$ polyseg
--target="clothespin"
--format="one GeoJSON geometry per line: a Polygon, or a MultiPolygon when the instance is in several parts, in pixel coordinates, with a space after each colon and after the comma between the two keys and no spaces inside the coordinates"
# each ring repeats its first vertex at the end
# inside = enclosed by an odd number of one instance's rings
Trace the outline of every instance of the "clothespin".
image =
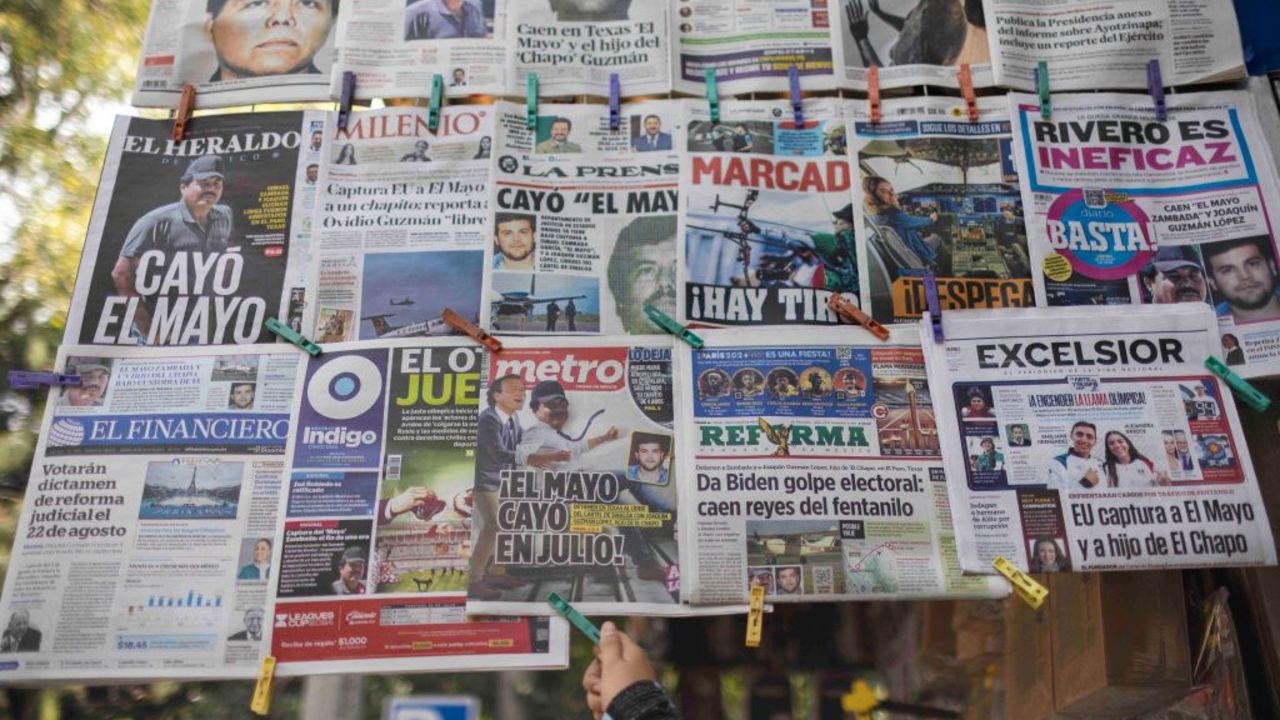
{"type": "Polygon", "coordinates": [[[1052,112],[1049,80],[1048,65],[1047,61],[1040,61],[1035,71],[1035,81],[1040,103],[1040,110],[1042,119],[1047,120],[1051,118],[1052,112]]]}
{"type": "Polygon", "coordinates": [[[484,345],[492,352],[497,353],[503,350],[503,344],[490,334],[467,320],[451,308],[445,308],[441,316],[444,322],[456,330],[468,336],[484,345]]]}
{"type": "Polygon", "coordinates": [[[862,720],[871,718],[870,713],[881,703],[867,682],[860,679],[853,682],[849,693],[841,696],[841,707],[843,711],[854,715],[857,720],[862,720]]]}
{"type": "Polygon", "coordinates": [[[881,120],[881,109],[880,76],[878,66],[873,65],[868,68],[867,84],[868,82],[868,100],[870,108],[870,120],[871,124],[878,124],[881,120]]]}
{"type": "Polygon", "coordinates": [[[356,84],[356,77],[354,72],[350,71],[344,71],[342,77],[342,82],[339,109],[338,112],[338,128],[346,131],[356,84]]]}
{"type": "Polygon", "coordinates": [[[186,84],[183,88],[179,104],[175,114],[172,130],[172,140],[180,141],[185,137],[187,123],[190,119],[195,106],[196,90],[194,85],[186,84]]]}
{"type": "Polygon", "coordinates": [[[977,122],[979,118],[979,114],[970,65],[966,63],[959,66],[958,77],[961,91],[967,106],[968,117],[970,122],[977,122]]]}
{"type": "Polygon", "coordinates": [[[250,704],[250,711],[257,715],[266,716],[269,712],[271,697],[271,690],[276,661],[274,656],[265,656],[262,661],[259,673],[250,704]]]}
{"type": "Polygon", "coordinates": [[[1012,563],[1004,557],[996,557],[993,562],[994,568],[1009,581],[1014,592],[1031,607],[1038,610],[1042,605],[1049,593],[1048,589],[1038,583],[1026,573],[1020,570],[1012,563]]]}
{"type": "Polygon", "coordinates": [[[704,341],[697,335],[652,305],[647,303],[643,307],[646,314],[651,321],[665,331],[678,337],[696,349],[703,349],[704,341]]]}
{"type": "Polygon", "coordinates": [[[889,330],[858,308],[852,302],[838,293],[832,293],[828,299],[828,306],[830,310],[843,319],[854,324],[861,325],[882,341],[888,341],[890,336],[889,330]]]}
{"type": "Polygon", "coordinates": [[[527,128],[533,130],[537,124],[538,100],[538,79],[536,73],[530,72],[527,75],[526,100],[527,128]]]}
{"type": "Polygon", "coordinates": [[[8,381],[11,389],[35,389],[43,387],[70,386],[81,386],[81,375],[38,371],[9,370],[8,375],[8,381]]]}
{"type": "Polygon", "coordinates": [[[923,278],[933,335],[935,342],[941,343],[945,341],[945,337],[942,325],[942,310],[935,276],[931,273],[925,274],[923,278]]]}
{"type": "Polygon", "coordinates": [[[548,601],[556,611],[564,617],[597,646],[600,642],[600,632],[598,628],[556,592],[551,592],[547,597],[548,601]]]}
{"type": "Polygon", "coordinates": [[[275,318],[268,318],[264,324],[268,330],[305,351],[313,357],[319,356],[323,350],[316,344],[295,331],[275,318]]]}
{"type": "Polygon", "coordinates": [[[442,75],[435,73],[432,77],[432,85],[428,115],[428,125],[430,130],[434,132],[438,129],[441,109],[444,91],[444,83],[442,75]]]}
{"type": "Polygon", "coordinates": [[[714,67],[707,67],[704,74],[706,93],[710,109],[710,122],[715,123],[720,123],[720,102],[716,76],[714,67]]]}
{"type": "Polygon", "coordinates": [[[620,125],[620,88],[619,77],[617,73],[611,73],[610,78],[609,113],[610,130],[617,131],[620,125]]]}
{"type": "Polygon", "coordinates": [[[1167,105],[1159,60],[1153,59],[1148,62],[1147,70],[1149,91],[1154,101],[1156,116],[1157,120],[1162,122],[1167,121],[1168,117],[1167,105]]]}
{"type": "Polygon", "coordinates": [[[747,647],[758,647],[761,641],[763,620],[765,590],[763,586],[757,585],[750,588],[749,603],[749,609],[746,632],[745,643],[747,647]]]}
{"type": "Polygon", "coordinates": [[[800,128],[804,127],[804,115],[800,87],[799,71],[797,65],[793,65],[788,69],[790,102],[793,110],[795,127],[800,128]]]}
{"type": "Polygon", "coordinates": [[[1211,372],[1229,385],[1239,398],[1258,412],[1265,412],[1271,404],[1272,400],[1233,371],[1217,357],[1209,356],[1205,361],[1205,365],[1211,372]]]}

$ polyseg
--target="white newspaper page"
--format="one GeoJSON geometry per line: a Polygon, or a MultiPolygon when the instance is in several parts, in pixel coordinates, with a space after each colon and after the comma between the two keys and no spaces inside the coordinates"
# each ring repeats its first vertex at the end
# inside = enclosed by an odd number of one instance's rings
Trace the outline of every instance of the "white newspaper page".
{"type": "Polygon", "coordinates": [[[622,105],[619,130],[610,130],[607,105],[539,105],[536,129],[528,129],[524,105],[497,103],[495,180],[492,186],[490,240],[486,244],[484,288],[488,299],[481,310],[485,328],[504,334],[641,334],[658,332],[642,310],[646,302],[673,316],[675,308],[677,210],[680,144],[683,140],[680,101],[656,101],[622,105]]]}
{"type": "Polygon", "coordinates": [[[294,381],[301,354],[293,349],[273,352],[267,347],[139,349],[63,345],[56,365],[60,371],[80,375],[81,385],[51,391],[0,603],[5,625],[0,637],[0,678],[7,682],[75,681],[89,683],[159,679],[250,678],[257,673],[264,629],[270,621],[267,581],[275,576],[272,553],[294,381]]]}
{"type": "Polygon", "coordinates": [[[309,227],[307,211],[314,200],[314,188],[307,184],[304,168],[323,135],[323,112],[312,111],[213,115],[196,119],[181,142],[171,140],[171,121],[118,117],[114,126],[88,230],[64,340],[95,345],[156,346],[270,343],[275,338],[263,325],[269,317],[300,327],[304,307],[309,227]]]}
{"type": "Polygon", "coordinates": [[[1148,61],[1159,60],[1166,87],[1244,79],[1246,73],[1239,30],[1232,3],[1218,0],[983,0],[996,85],[1035,92],[1034,72],[1040,61],[1047,62],[1052,90],[1146,89],[1148,61]]]}
{"type": "Polygon", "coordinates": [[[1042,305],[1156,304],[1193,303],[1214,308],[1223,342],[1214,352],[1246,378],[1280,374],[1280,275],[1277,271],[1276,213],[1280,205],[1280,183],[1248,92],[1216,92],[1170,96],[1168,122],[1157,122],[1149,98],[1141,95],[1102,94],[1056,96],[1052,120],[1042,120],[1034,96],[1010,95],[1037,300],[1042,305]]]}
{"type": "Polygon", "coordinates": [[[266,642],[281,675],[365,672],[434,672],[500,669],[548,669],[568,666],[568,625],[560,618],[499,617],[468,621],[465,610],[472,523],[477,504],[472,491],[477,445],[475,419],[483,392],[484,351],[464,338],[422,338],[330,345],[320,357],[309,358],[297,381],[294,429],[290,439],[273,565],[274,606],[266,642]]]}
{"type": "Polygon", "coordinates": [[[336,31],[336,59],[332,76],[326,79],[331,97],[341,98],[343,72],[352,71],[356,76],[355,97],[362,99],[397,97],[431,97],[433,75],[441,74],[446,97],[462,97],[479,94],[503,94],[508,92],[507,55],[503,26],[506,0],[346,0],[342,6],[336,31]]]}
{"type": "Polygon", "coordinates": [[[684,104],[688,139],[687,152],[682,162],[681,187],[686,189],[681,214],[680,320],[705,326],[828,325],[839,322],[826,303],[832,293],[839,293],[858,305],[860,284],[845,121],[839,105],[833,100],[806,100],[803,125],[797,127],[789,102],[723,102],[719,123],[710,122],[708,103],[689,101],[684,104]]]}
{"type": "Polygon", "coordinates": [[[623,96],[669,93],[672,88],[670,61],[668,14],[669,6],[665,0],[516,0],[508,5],[507,40],[511,85],[506,94],[523,95],[529,72],[537,73],[540,93],[546,96],[595,95],[609,97],[611,73],[619,76],[620,91],[623,96]]]}
{"type": "Polygon", "coordinates": [[[979,121],[970,123],[965,106],[954,99],[927,97],[884,101],[881,122],[870,124],[866,102],[846,103],[847,125],[853,132],[849,156],[859,170],[854,187],[864,308],[883,324],[915,321],[927,308],[923,275],[935,276],[943,309],[1026,307],[1035,303],[1022,200],[1012,143],[1007,101],[1002,97],[978,98],[979,121]]]}
{"type": "Polygon", "coordinates": [[[330,114],[329,133],[317,163],[307,166],[308,180],[320,188],[313,218],[314,247],[311,284],[313,296],[304,333],[319,343],[449,334],[453,331],[439,317],[448,307],[472,322],[479,322],[488,203],[493,112],[488,106],[442,107],[437,131],[430,131],[427,109],[402,107],[351,113],[346,131],[337,127],[335,114],[330,114]]]}
{"type": "Polygon", "coordinates": [[[689,379],[679,391],[684,434],[680,462],[682,503],[689,515],[684,586],[694,604],[746,601],[751,587],[764,586],[768,603],[955,597],[1000,597],[1009,591],[1001,578],[963,578],[957,556],[936,422],[922,352],[914,329],[893,330],[889,342],[880,342],[862,329],[846,328],[819,332],[774,330],[767,333],[703,332],[706,347],[699,351],[680,343],[680,377],[689,379]]]}
{"type": "MultiPolygon", "coordinates": [[[[255,104],[328,100],[334,36],[338,24],[339,0],[311,0],[307,2],[253,2],[245,0],[155,0],[151,6],[132,104],[141,107],[178,107],[185,84],[195,86],[197,109],[255,104]]],[[[343,5],[360,4],[358,0],[349,0],[343,5]]]]}
{"type": "Polygon", "coordinates": [[[880,68],[880,87],[885,88],[925,85],[960,88],[959,67],[968,64],[975,87],[988,87],[995,84],[990,62],[990,52],[982,0],[958,0],[947,2],[932,0],[834,0],[830,4],[834,19],[832,30],[838,79],[841,87],[865,91],[868,86],[868,67],[880,68]]]}
{"type": "Polygon", "coordinates": [[[1205,306],[1180,305],[1167,308],[1058,308],[943,312],[946,344],[935,344],[927,320],[921,322],[931,386],[942,429],[942,444],[962,566],[967,573],[995,573],[991,563],[999,556],[1032,573],[1276,564],[1275,544],[1229,386],[1207,371],[1203,361],[1218,345],[1213,313],[1205,306]]]}
{"type": "MultiPolygon", "coordinates": [[[[789,69],[794,66],[800,74],[802,89],[816,91],[832,90],[837,88],[829,3],[824,0],[697,0],[667,0],[671,8],[670,32],[675,91],[705,96],[705,71],[714,67],[719,92],[723,97],[754,92],[780,92],[789,89],[789,69]]],[[[656,4],[663,0],[647,0],[656,4]]]]}

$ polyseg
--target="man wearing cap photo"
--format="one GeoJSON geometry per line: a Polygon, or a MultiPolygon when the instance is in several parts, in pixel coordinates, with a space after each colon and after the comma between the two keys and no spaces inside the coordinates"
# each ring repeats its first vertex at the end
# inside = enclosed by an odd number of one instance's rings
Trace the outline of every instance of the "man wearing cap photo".
{"type": "Polygon", "coordinates": [[[68,372],[81,376],[81,385],[65,387],[63,396],[65,404],[75,407],[96,407],[102,405],[110,377],[110,367],[103,360],[96,358],[81,358],[69,363],[68,372]]]}
{"type": "Polygon", "coordinates": [[[1151,297],[1151,302],[1158,304],[1193,302],[1206,302],[1208,289],[1203,270],[1195,248],[1189,246],[1165,246],[1158,250],[1152,263],[1156,272],[1154,276],[1146,280],[1151,297]]]}
{"type": "Polygon", "coordinates": [[[291,74],[320,74],[321,70],[314,64],[314,58],[327,42],[338,11],[339,0],[206,0],[206,16],[204,28],[218,60],[218,67],[209,82],[291,74]]]}
{"type": "MultiPolygon", "coordinates": [[[[136,274],[142,255],[149,251],[159,251],[168,256],[176,252],[225,253],[232,235],[233,212],[230,207],[218,204],[222,196],[224,179],[224,162],[218,155],[205,155],[192,160],[179,180],[180,199],[152,210],[136,221],[129,232],[111,273],[116,293],[127,298],[141,295],[136,290],[136,274]]],[[[145,304],[138,307],[135,314],[135,332],[145,339],[150,331],[151,311],[155,303],[155,296],[148,296],[145,304]]],[[[167,263],[157,264],[162,269],[167,267],[167,263]]]]}
{"type": "Polygon", "coordinates": [[[580,433],[578,438],[573,438],[563,431],[570,419],[570,404],[563,387],[558,381],[546,380],[538,383],[530,395],[529,407],[537,421],[525,431],[516,451],[516,465],[522,467],[527,466],[529,457],[535,453],[559,450],[569,451],[570,460],[553,463],[547,466],[550,470],[567,470],[575,468],[579,457],[586,452],[619,437],[619,429],[611,426],[601,434],[583,439],[590,425],[580,433]]]}
{"type": "Polygon", "coordinates": [[[1256,237],[1212,243],[1201,246],[1210,284],[1217,298],[1222,298],[1215,307],[1217,317],[1232,317],[1235,322],[1252,322],[1280,318],[1280,294],[1277,290],[1277,271],[1269,236],[1256,237]]]}
{"type": "Polygon", "coordinates": [[[360,546],[352,546],[346,548],[338,558],[338,577],[331,585],[332,592],[337,595],[362,594],[366,592],[365,574],[367,565],[366,557],[364,548],[360,546]]]}

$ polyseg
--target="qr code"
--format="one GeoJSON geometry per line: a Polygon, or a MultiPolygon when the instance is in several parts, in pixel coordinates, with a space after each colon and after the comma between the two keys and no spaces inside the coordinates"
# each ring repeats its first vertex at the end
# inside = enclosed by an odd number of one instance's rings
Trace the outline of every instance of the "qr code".
{"type": "Polygon", "coordinates": [[[402,455],[389,455],[387,458],[387,463],[385,476],[387,480],[398,480],[401,478],[402,460],[402,455]]]}

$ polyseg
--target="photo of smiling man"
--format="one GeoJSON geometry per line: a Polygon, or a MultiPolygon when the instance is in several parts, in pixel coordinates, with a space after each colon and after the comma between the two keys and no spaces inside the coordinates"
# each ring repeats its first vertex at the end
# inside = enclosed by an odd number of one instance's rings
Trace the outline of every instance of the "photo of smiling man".
{"type": "Polygon", "coordinates": [[[213,82],[289,74],[320,74],[324,72],[315,63],[315,57],[328,41],[338,13],[339,0],[207,0],[204,31],[211,43],[219,65],[209,80],[213,82]]]}
{"type": "Polygon", "coordinates": [[[1237,323],[1247,323],[1280,318],[1280,296],[1278,292],[1277,268],[1269,237],[1261,236],[1206,244],[1200,247],[1211,287],[1218,302],[1215,306],[1216,315],[1221,318],[1230,317],[1237,323]]]}

